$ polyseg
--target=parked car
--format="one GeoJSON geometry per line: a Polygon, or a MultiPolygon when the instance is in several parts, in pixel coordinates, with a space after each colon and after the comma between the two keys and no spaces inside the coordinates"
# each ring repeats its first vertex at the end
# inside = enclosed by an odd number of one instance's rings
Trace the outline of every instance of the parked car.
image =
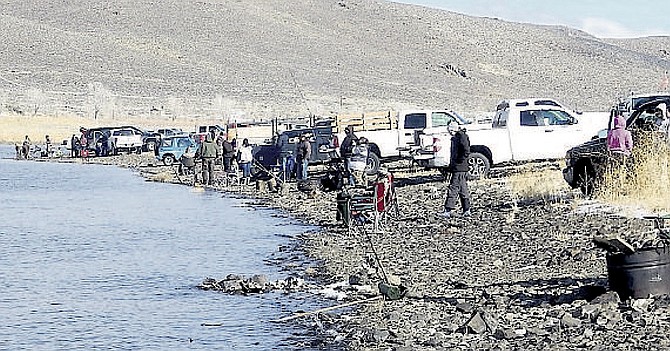
{"type": "Polygon", "coordinates": [[[339,156],[335,148],[333,130],[332,126],[320,126],[312,128],[287,130],[281,133],[273,140],[271,144],[264,144],[255,146],[253,152],[255,160],[266,168],[276,166],[282,165],[282,156],[287,154],[290,158],[295,156],[296,146],[301,135],[307,135],[312,148],[310,164],[319,164],[326,163],[339,156]]]}
{"type": "Polygon", "coordinates": [[[175,163],[188,150],[194,152],[198,149],[198,144],[194,139],[187,135],[186,135],[163,138],[160,145],[157,149],[157,153],[156,158],[164,164],[164,165],[169,166],[175,163]]]}
{"type": "Polygon", "coordinates": [[[124,128],[124,129],[113,130],[111,133],[111,137],[113,148],[113,153],[115,154],[121,151],[126,151],[129,153],[135,152],[136,153],[141,153],[143,148],[143,141],[141,132],[136,130],[124,128]]]}
{"type": "MultiPolygon", "coordinates": [[[[368,166],[372,172],[376,172],[379,168],[382,161],[391,161],[403,158],[411,158],[411,151],[418,146],[418,135],[429,130],[436,131],[445,131],[449,122],[455,119],[462,125],[471,124],[455,112],[450,110],[405,110],[403,111],[388,111],[346,115],[339,115],[327,124],[332,124],[336,135],[335,144],[344,139],[346,127],[353,126],[357,138],[365,137],[368,141],[369,153],[368,166]]],[[[477,128],[485,128],[479,124],[477,128]]]]}
{"type": "MultiPolygon", "coordinates": [[[[565,109],[552,99],[518,99],[504,101],[497,106],[491,129],[472,130],[468,132],[471,144],[470,167],[470,176],[475,178],[487,176],[492,165],[513,161],[529,161],[562,158],[566,150],[587,140],[598,134],[598,131],[606,127],[608,114],[604,112],[583,113],[579,114],[565,109]]],[[[444,173],[450,161],[450,142],[451,136],[447,131],[421,137],[420,159],[414,157],[420,165],[429,168],[436,168],[444,173]]]]}
{"type": "MultiPolygon", "coordinates": [[[[126,126],[101,127],[91,128],[86,130],[87,145],[85,146],[87,150],[96,152],[97,157],[100,149],[99,143],[106,138],[111,140],[113,131],[120,130],[132,130],[134,134],[141,135],[142,144],[141,147],[141,151],[153,151],[160,141],[161,137],[159,133],[146,131],[138,127],[125,125],[126,126]]],[[[114,145],[109,145],[108,147],[112,152],[114,149],[114,145]]]]}
{"type": "MultiPolygon", "coordinates": [[[[613,129],[613,117],[616,113],[612,112],[610,116],[608,128],[599,132],[597,138],[581,144],[569,149],[565,155],[566,163],[566,167],[563,171],[563,176],[566,182],[573,188],[578,188],[586,195],[590,195],[599,185],[602,181],[607,160],[608,160],[607,139],[608,130],[613,129]]],[[[654,112],[659,104],[664,103],[670,107],[670,95],[647,95],[638,103],[633,103],[631,108],[621,109],[619,105],[613,108],[618,112],[632,111],[626,119],[626,129],[631,130],[635,136],[636,130],[649,130],[653,128],[652,125],[655,118],[654,112]]]]}
{"type": "Polygon", "coordinates": [[[159,134],[160,134],[162,138],[170,137],[178,135],[180,135],[189,134],[178,128],[162,128],[155,131],[159,134]]]}

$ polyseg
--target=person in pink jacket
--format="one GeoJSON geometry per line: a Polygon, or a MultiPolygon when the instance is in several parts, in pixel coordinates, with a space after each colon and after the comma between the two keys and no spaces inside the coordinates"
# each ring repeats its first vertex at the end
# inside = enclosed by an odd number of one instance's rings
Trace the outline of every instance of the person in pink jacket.
{"type": "Polygon", "coordinates": [[[622,153],[626,155],[630,154],[632,150],[633,146],[633,142],[631,132],[626,129],[626,121],[623,116],[618,115],[614,117],[614,128],[609,131],[607,138],[607,145],[610,152],[622,153]]]}

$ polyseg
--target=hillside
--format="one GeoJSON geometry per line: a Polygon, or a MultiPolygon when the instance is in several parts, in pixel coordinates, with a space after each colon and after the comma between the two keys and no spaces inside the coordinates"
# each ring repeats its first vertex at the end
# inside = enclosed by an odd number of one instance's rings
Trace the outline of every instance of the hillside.
{"type": "Polygon", "coordinates": [[[244,117],[286,116],[409,107],[445,107],[464,112],[490,110],[498,100],[508,97],[545,96],[556,98],[579,110],[604,110],[619,96],[631,91],[646,92],[656,90],[663,72],[669,69],[670,37],[628,40],[602,40],[571,28],[513,23],[491,18],[470,17],[445,11],[375,0],[253,0],[249,1],[123,0],[108,3],[91,0],[68,0],[53,2],[34,0],[7,0],[0,2],[0,105],[3,110],[25,113],[68,113],[104,116],[185,115],[218,115],[244,117]]]}

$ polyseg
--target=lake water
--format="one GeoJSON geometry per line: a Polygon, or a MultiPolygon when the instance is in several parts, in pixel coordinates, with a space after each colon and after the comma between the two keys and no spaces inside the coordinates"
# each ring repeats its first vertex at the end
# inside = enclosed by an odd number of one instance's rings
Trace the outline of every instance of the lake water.
{"type": "Polygon", "coordinates": [[[301,343],[305,332],[265,321],[285,315],[299,308],[301,301],[278,293],[249,296],[234,296],[195,288],[205,277],[222,278],[231,273],[249,275],[263,273],[274,279],[285,278],[289,274],[263,261],[278,253],[278,246],[289,244],[286,235],[293,235],[309,229],[287,219],[270,217],[274,212],[241,206],[242,200],[228,198],[211,191],[195,192],[191,187],[147,182],[130,171],[110,166],[14,161],[12,148],[3,145],[0,149],[0,327],[0,349],[61,350],[273,350],[291,350],[301,343]],[[218,327],[206,327],[203,323],[222,324],[218,327]]]}

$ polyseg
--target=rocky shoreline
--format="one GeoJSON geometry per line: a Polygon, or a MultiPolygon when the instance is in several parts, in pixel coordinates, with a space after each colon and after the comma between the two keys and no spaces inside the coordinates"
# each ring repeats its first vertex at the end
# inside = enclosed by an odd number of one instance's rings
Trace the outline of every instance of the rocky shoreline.
{"type": "MultiPolygon", "coordinates": [[[[383,233],[368,232],[384,269],[392,281],[409,287],[408,293],[399,300],[377,300],[350,308],[312,315],[288,323],[300,323],[315,333],[314,347],[329,349],[374,350],[440,350],[444,349],[529,350],[555,349],[622,350],[670,349],[670,298],[665,296],[621,302],[616,293],[608,291],[605,251],[594,247],[593,236],[625,236],[651,229],[649,221],[625,217],[602,210],[588,211],[576,194],[567,190],[562,198],[550,201],[514,199],[505,185],[505,171],[494,178],[472,182],[473,215],[471,219],[438,219],[433,215],[441,206],[446,185],[437,173],[410,173],[404,168],[391,169],[396,174],[400,217],[388,223],[383,233]]],[[[370,246],[362,235],[349,232],[335,220],[335,194],[318,192],[316,196],[297,191],[293,183],[279,195],[251,190],[241,193],[258,205],[276,208],[322,230],[300,235],[297,248],[320,265],[304,269],[304,275],[337,288],[341,302],[361,300],[380,294],[375,288],[381,277],[370,246]]],[[[155,166],[149,155],[128,155],[88,161],[133,168],[150,181],[178,182],[170,168],[155,166]]],[[[231,191],[223,187],[214,186],[216,190],[231,191]]]]}

